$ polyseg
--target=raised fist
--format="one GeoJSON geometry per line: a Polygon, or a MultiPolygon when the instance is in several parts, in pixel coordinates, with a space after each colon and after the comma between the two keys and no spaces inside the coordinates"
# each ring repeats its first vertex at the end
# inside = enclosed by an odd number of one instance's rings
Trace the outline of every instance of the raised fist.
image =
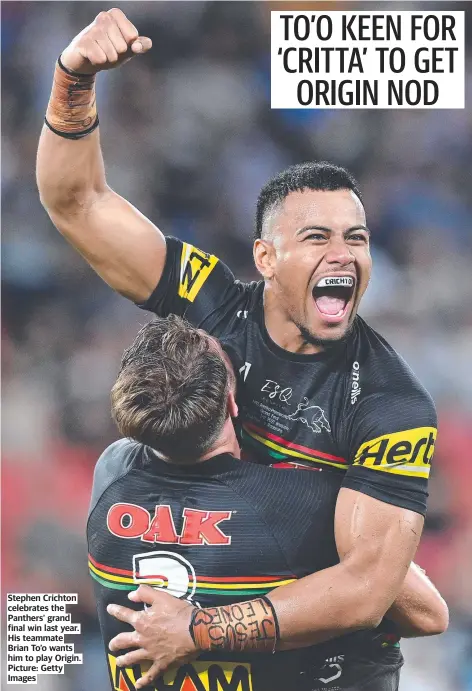
{"type": "Polygon", "coordinates": [[[61,59],[65,67],[78,73],[92,74],[117,67],[138,54],[147,52],[152,46],[152,40],[147,37],[139,36],[137,29],[128,19],[121,9],[114,8],[106,12],[100,12],[92,23],[76,36],[62,54],[61,59]]]}

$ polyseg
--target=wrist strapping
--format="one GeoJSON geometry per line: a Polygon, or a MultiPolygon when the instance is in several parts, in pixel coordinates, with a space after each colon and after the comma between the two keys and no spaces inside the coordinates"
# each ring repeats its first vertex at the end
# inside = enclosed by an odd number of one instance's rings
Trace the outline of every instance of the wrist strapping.
{"type": "Polygon", "coordinates": [[[95,88],[95,75],[91,75],[76,73],[70,70],[63,65],[59,56],[55,70],[52,90],[45,118],[46,125],[57,135],[71,139],[79,139],[92,132],[99,124],[96,105],[95,88]]]}
{"type": "Polygon", "coordinates": [[[269,599],[264,596],[254,600],[224,606],[194,610],[189,629],[193,640],[198,649],[202,651],[263,652],[274,652],[279,638],[279,628],[276,613],[272,604],[269,599]]]}

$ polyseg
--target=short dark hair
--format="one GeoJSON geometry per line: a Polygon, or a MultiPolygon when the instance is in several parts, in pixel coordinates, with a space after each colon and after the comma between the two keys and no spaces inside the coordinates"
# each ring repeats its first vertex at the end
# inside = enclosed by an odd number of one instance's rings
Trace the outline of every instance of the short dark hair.
{"type": "Polygon", "coordinates": [[[348,189],[353,191],[363,204],[362,197],[355,179],[346,169],[331,163],[323,161],[321,162],[307,162],[294,165],[277,174],[266,183],[261,190],[257,202],[254,235],[255,239],[261,238],[263,225],[266,213],[283,200],[292,192],[301,191],[308,189],[333,191],[341,189],[348,189]]]}
{"type": "Polygon", "coordinates": [[[208,334],[192,326],[179,317],[173,315],[168,318],[155,318],[140,329],[132,345],[124,352],[119,373],[111,392],[112,414],[121,434],[151,447],[171,461],[178,463],[192,463],[208,451],[220,433],[228,414],[227,400],[231,379],[225,363],[208,334]]]}

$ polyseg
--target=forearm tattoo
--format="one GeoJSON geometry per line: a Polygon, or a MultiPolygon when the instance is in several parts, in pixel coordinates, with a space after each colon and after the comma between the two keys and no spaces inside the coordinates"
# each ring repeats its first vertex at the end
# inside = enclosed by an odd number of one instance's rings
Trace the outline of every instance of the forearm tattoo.
{"type": "Polygon", "coordinates": [[[272,604],[265,596],[254,600],[217,607],[193,610],[190,628],[190,632],[197,647],[202,651],[261,652],[274,652],[279,637],[278,620],[272,604]]]}
{"type": "Polygon", "coordinates": [[[65,67],[59,59],[55,69],[53,86],[46,114],[45,121],[48,127],[55,133],[65,138],[78,139],[92,132],[98,126],[98,119],[95,95],[95,75],[85,75],[72,72],[65,67]]]}

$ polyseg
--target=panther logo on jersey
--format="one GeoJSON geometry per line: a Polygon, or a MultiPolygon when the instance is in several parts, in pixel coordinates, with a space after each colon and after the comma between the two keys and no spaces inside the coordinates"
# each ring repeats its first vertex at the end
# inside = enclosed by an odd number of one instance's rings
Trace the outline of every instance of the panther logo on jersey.
{"type": "Polygon", "coordinates": [[[320,406],[314,405],[310,405],[308,398],[304,397],[302,401],[297,406],[297,410],[286,418],[292,420],[299,420],[310,428],[311,428],[313,432],[320,433],[323,429],[330,433],[331,428],[324,411],[320,406]]]}
{"type": "MultiPolygon", "coordinates": [[[[280,417],[293,421],[298,420],[307,426],[315,433],[319,433],[323,430],[330,432],[331,428],[325,413],[323,409],[318,405],[310,404],[309,398],[305,397],[298,403],[296,411],[288,415],[279,413],[280,417]]],[[[293,391],[291,387],[283,387],[276,381],[267,379],[260,392],[267,392],[267,396],[272,400],[278,400],[284,403],[288,403],[292,397],[293,391]]]]}

